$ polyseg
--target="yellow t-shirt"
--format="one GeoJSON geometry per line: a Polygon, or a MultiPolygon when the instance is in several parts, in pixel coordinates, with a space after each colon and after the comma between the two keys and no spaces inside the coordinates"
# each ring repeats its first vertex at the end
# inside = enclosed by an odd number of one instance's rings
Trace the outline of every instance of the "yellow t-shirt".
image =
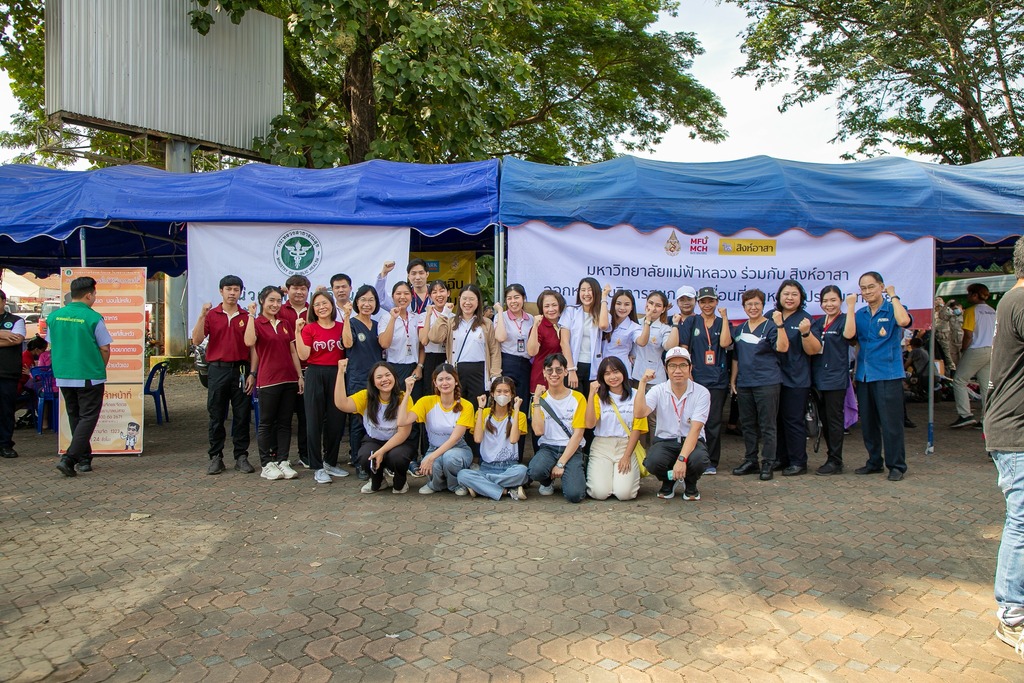
{"type": "MultiPolygon", "coordinates": [[[[594,436],[604,437],[627,438],[629,435],[623,427],[614,409],[609,405],[604,404],[596,394],[593,398],[597,423],[594,430],[594,436]]],[[[609,393],[609,397],[614,403],[625,424],[630,426],[631,431],[648,432],[648,423],[647,418],[633,419],[633,395],[624,400],[613,394],[609,393]]]]}
{"type": "MultiPolygon", "coordinates": [[[[496,431],[492,433],[486,429],[491,416],[492,408],[484,408],[482,417],[484,429],[480,450],[481,459],[487,463],[502,462],[518,459],[518,444],[510,443],[507,435],[508,415],[500,421],[492,421],[496,431]]],[[[528,438],[526,414],[520,410],[518,417],[520,438],[528,438]]]]}
{"type": "MultiPolygon", "coordinates": [[[[579,392],[573,391],[561,399],[555,400],[546,390],[541,396],[551,407],[553,411],[563,424],[571,430],[580,428],[585,429],[586,400],[579,392]]],[[[547,411],[541,408],[544,418],[544,433],[539,439],[539,443],[561,447],[567,445],[570,438],[558,423],[547,411]]],[[[584,445],[581,439],[580,447],[584,445]]]]}
{"type": "MultiPolygon", "coordinates": [[[[360,390],[350,397],[355,404],[356,412],[363,416],[363,424],[368,437],[382,441],[387,441],[398,431],[397,418],[393,420],[385,420],[384,415],[389,403],[383,403],[379,406],[376,425],[370,421],[366,415],[367,403],[367,390],[360,390]]],[[[405,396],[407,410],[412,410],[413,406],[410,398],[405,396]]]]}
{"type": "Polygon", "coordinates": [[[440,397],[435,395],[427,395],[418,400],[412,408],[412,412],[417,416],[417,422],[425,424],[430,448],[437,448],[450,438],[456,426],[463,426],[470,430],[474,428],[474,412],[472,404],[466,399],[460,399],[461,410],[456,413],[453,408],[445,411],[440,402],[440,397]]]}

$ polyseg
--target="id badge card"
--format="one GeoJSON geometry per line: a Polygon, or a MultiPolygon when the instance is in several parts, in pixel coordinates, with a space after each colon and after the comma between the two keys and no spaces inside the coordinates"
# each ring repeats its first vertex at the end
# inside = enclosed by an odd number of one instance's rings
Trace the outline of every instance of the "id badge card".
{"type": "Polygon", "coordinates": [[[714,350],[706,350],[704,354],[704,361],[705,365],[715,365],[716,361],[716,354],[714,350]]]}
{"type": "Polygon", "coordinates": [[[517,353],[521,354],[526,352],[526,345],[524,339],[521,338],[517,340],[517,353]]]}

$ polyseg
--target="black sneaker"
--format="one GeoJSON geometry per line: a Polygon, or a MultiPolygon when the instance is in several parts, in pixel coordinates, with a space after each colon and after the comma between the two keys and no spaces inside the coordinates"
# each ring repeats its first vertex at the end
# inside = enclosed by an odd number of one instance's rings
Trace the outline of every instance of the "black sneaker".
{"type": "Polygon", "coordinates": [[[816,470],[816,475],[827,476],[841,474],[843,471],[843,466],[832,461],[828,461],[816,470]]]}
{"type": "Polygon", "coordinates": [[[208,475],[215,475],[223,472],[225,468],[222,457],[215,457],[210,459],[207,472],[208,475]]]}
{"type": "Polygon", "coordinates": [[[658,498],[667,500],[673,498],[675,494],[675,482],[671,481],[664,481],[662,484],[657,494],[658,498]]]}
{"type": "Polygon", "coordinates": [[[235,465],[235,470],[239,471],[246,474],[253,473],[255,472],[255,470],[249,461],[247,456],[243,456],[239,458],[236,458],[235,465]]]}
{"type": "Polygon", "coordinates": [[[370,478],[370,474],[366,469],[359,468],[357,471],[357,476],[358,480],[363,481],[368,481],[370,478]]]}
{"type": "Polygon", "coordinates": [[[689,488],[685,489],[681,499],[684,501],[700,501],[700,494],[697,488],[693,487],[692,489],[689,488]]]}
{"type": "Polygon", "coordinates": [[[92,472],[93,470],[90,462],[81,462],[77,464],[76,463],[75,468],[77,472],[92,472]]]}
{"type": "Polygon", "coordinates": [[[18,453],[12,448],[6,447],[1,449],[0,450],[0,457],[7,458],[18,458],[18,453]]]}
{"type": "Polygon", "coordinates": [[[56,466],[56,468],[68,477],[74,477],[78,475],[71,460],[67,458],[61,458],[56,466]]]}
{"type": "Polygon", "coordinates": [[[956,429],[971,426],[977,424],[977,420],[972,416],[960,416],[955,422],[950,425],[951,428],[956,429]]]}
{"type": "Polygon", "coordinates": [[[894,482],[901,481],[904,477],[903,471],[892,469],[889,472],[887,479],[894,482]]]}

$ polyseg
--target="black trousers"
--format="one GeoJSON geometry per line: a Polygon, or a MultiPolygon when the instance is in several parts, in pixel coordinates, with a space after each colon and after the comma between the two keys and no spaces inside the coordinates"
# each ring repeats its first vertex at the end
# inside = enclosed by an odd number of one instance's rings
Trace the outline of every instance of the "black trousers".
{"type": "Polygon", "coordinates": [[[14,444],[13,437],[15,426],[15,417],[18,379],[0,378],[0,448],[13,448],[14,444]]]}
{"type": "MultiPolygon", "coordinates": [[[[307,422],[306,418],[305,401],[298,399],[294,401],[293,409],[294,413],[297,417],[297,446],[300,459],[305,463],[309,463],[309,450],[307,440],[307,422]]],[[[305,377],[306,368],[302,368],[303,376],[305,377]]]]}
{"type": "Polygon", "coordinates": [[[307,443],[310,468],[316,470],[321,469],[325,463],[337,467],[346,416],[336,406],[334,400],[335,385],[338,373],[337,366],[309,365],[306,370],[304,392],[302,398],[305,408],[307,443]]]}
{"type": "Polygon", "coordinates": [[[827,447],[827,461],[841,466],[843,462],[843,448],[845,425],[845,418],[844,409],[846,390],[826,390],[814,392],[818,405],[818,412],[821,420],[824,439],[827,447]]]}
{"type": "MultiPolygon", "coordinates": [[[[660,439],[656,438],[647,452],[644,464],[650,473],[662,482],[668,482],[667,474],[674,466],[682,448],[682,443],[685,438],[678,441],[674,439],[660,439]]],[[[686,489],[692,489],[710,465],[707,443],[700,439],[688,459],[685,478],[686,489]]]]}
{"type": "Polygon", "coordinates": [[[704,428],[710,465],[717,469],[720,461],[721,451],[721,433],[724,408],[729,394],[729,389],[723,388],[721,389],[709,389],[710,397],[710,412],[704,428]]]}
{"type": "Polygon", "coordinates": [[[249,370],[248,363],[240,363],[230,366],[210,365],[208,369],[208,396],[207,405],[209,416],[209,437],[210,447],[208,452],[210,459],[222,457],[226,434],[224,423],[227,418],[229,404],[232,412],[231,434],[233,443],[233,454],[236,459],[247,456],[250,440],[251,398],[244,390],[244,382],[249,370]]]}
{"type": "Polygon", "coordinates": [[[64,456],[74,463],[90,463],[92,459],[91,438],[98,421],[103,404],[105,384],[93,384],[88,380],[85,387],[59,387],[65,402],[72,434],[71,442],[64,456]]]}
{"type": "MultiPolygon", "coordinates": [[[[404,391],[405,385],[405,381],[409,376],[413,375],[417,367],[415,363],[407,364],[392,364],[397,377],[397,387],[404,391]]],[[[420,450],[421,433],[425,431],[420,429],[419,423],[413,423],[409,441],[413,446],[413,457],[415,458],[420,450]]],[[[432,385],[432,381],[424,374],[422,379],[415,383],[412,392],[411,399],[414,403],[423,396],[422,391],[425,385],[432,385]]],[[[471,398],[469,400],[475,404],[475,400],[471,398]]]]}
{"type": "Polygon", "coordinates": [[[408,474],[408,466],[415,456],[415,448],[414,443],[410,438],[384,454],[381,466],[376,472],[370,472],[369,461],[371,453],[379,449],[385,442],[366,436],[363,441],[358,452],[358,467],[370,473],[370,480],[375,491],[381,488],[385,468],[394,472],[393,484],[394,490],[400,490],[405,486],[408,474]]]}
{"type": "Polygon", "coordinates": [[[257,435],[261,466],[265,466],[271,462],[283,462],[288,460],[291,436],[292,418],[297,397],[298,386],[295,381],[259,388],[260,420],[257,435]]]}
{"type": "Polygon", "coordinates": [[[777,422],[778,434],[776,462],[786,467],[790,466],[807,467],[806,441],[807,437],[806,422],[806,411],[810,389],[780,386],[777,422]]]}
{"type": "Polygon", "coordinates": [[[762,466],[774,467],[776,460],[777,434],[777,420],[779,401],[779,384],[756,387],[738,387],[737,401],[745,446],[745,460],[758,464],[758,447],[760,439],[762,466]]]}

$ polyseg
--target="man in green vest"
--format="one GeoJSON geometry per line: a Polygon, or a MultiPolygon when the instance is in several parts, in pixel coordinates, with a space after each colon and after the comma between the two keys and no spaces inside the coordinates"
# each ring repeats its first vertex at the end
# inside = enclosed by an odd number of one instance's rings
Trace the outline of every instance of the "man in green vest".
{"type": "Polygon", "coordinates": [[[92,452],[90,442],[102,408],[106,378],[106,366],[109,358],[112,339],[100,314],[93,310],[96,294],[96,281],[88,276],[76,278],[70,285],[71,302],[47,317],[48,339],[51,343],[52,365],[56,382],[64,399],[72,432],[72,441],[56,468],[66,476],[73,477],[79,472],[91,472],[92,452]]]}

